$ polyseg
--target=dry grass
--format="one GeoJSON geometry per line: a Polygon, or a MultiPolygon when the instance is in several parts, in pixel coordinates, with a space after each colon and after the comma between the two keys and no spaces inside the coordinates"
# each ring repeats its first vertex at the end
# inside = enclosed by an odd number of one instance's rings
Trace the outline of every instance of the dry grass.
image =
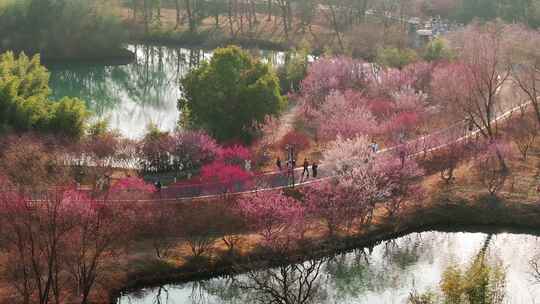
{"type": "MultiPolygon", "coordinates": [[[[523,203],[540,202],[540,194],[537,190],[538,185],[540,185],[540,140],[538,140],[532,148],[526,161],[516,156],[519,155],[518,149],[513,146],[512,157],[506,160],[508,166],[510,170],[510,175],[507,179],[504,186],[497,196],[507,201],[518,202],[523,203]]],[[[457,193],[461,193],[464,198],[469,199],[477,198],[479,193],[486,193],[485,187],[478,181],[473,165],[473,160],[464,164],[457,169],[455,174],[456,180],[454,190],[457,193]]]]}

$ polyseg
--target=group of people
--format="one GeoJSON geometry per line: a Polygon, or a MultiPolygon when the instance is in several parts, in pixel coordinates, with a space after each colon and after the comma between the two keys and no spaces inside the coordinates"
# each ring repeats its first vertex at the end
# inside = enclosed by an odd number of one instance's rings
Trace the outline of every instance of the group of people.
{"type": "MultiPolygon", "coordinates": [[[[305,178],[309,178],[310,176],[310,164],[307,158],[305,158],[303,163],[302,180],[305,178]]],[[[293,159],[291,160],[287,160],[286,165],[286,169],[288,174],[292,173],[296,167],[296,161],[297,160],[293,159]]],[[[318,163],[314,160],[312,164],[311,162],[311,174],[313,178],[316,178],[318,174],[318,163]]],[[[282,161],[281,161],[280,157],[277,157],[276,164],[277,167],[280,172],[283,171],[282,161]]]]}

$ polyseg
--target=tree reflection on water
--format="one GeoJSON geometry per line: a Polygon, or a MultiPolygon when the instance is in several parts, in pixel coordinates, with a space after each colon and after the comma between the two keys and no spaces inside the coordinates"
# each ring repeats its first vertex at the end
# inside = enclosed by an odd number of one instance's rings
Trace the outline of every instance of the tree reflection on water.
{"type": "Polygon", "coordinates": [[[235,282],[240,290],[245,291],[245,303],[284,304],[302,304],[321,303],[326,300],[326,295],[325,288],[321,288],[321,279],[320,275],[322,266],[325,264],[325,258],[320,260],[314,260],[299,264],[283,266],[275,269],[270,269],[258,272],[254,271],[248,272],[245,279],[240,279],[235,282]]]}
{"type": "Polygon", "coordinates": [[[440,282],[456,282],[460,284],[445,284],[448,293],[453,293],[451,286],[463,286],[458,289],[469,292],[459,294],[464,300],[480,295],[480,299],[493,299],[496,304],[503,300],[509,303],[530,303],[532,299],[540,298],[540,291],[535,288],[534,278],[540,281],[540,239],[530,235],[508,234],[456,233],[426,232],[418,234],[411,234],[392,241],[383,242],[371,248],[364,248],[326,258],[303,263],[244,273],[234,276],[177,285],[167,285],[168,299],[162,290],[159,303],[155,299],[158,290],[136,299],[134,293],[124,297],[120,303],[148,304],[152,303],[177,304],[183,303],[202,304],[284,303],[320,304],[341,303],[406,303],[412,290],[421,294],[436,290],[439,298],[444,297],[440,282]],[[489,282],[488,289],[482,287],[485,282],[489,282]]]}
{"type": "Polygon", "coordinates": [[[170,130],[174,129],[179,118],[179,111],[177,107],[177,101],[180,96],[179,79],[188,71],[199,64],[202,59],[207,57],[210,53],[197,49],[178,49],[161,46],[139,45],[134,45],[129,47],[136,55],[136,60],[130,64],[118,66],[104,66],[74,65],[56,66],[51,68],[51,78],[50,82],[54,97],[75,96],[85,100],[89,109],[99,119],[109,119],[112,128],[119,129],[122,134],[131,137],[142,136],[148,123],[155,123],[165,130],[170,130]]]}
{"type": "Polygon", "coordinates": [[[134,45],[129,47],[136,55],[136,59],[132,64],[117,66],[97,66],[75,65],[52,67],[51,82],[53,93],[56,97],[69,96],[77,96],[86,101],[91,110],[100,115],[114,108],[123,98],[143,106],[161,107],[166,103],[171,101],[176,102],[179,94],[179,79],[190,70],[198,66],[202,58],[207,58],[210,53],[197,49],[178,49],[161,46],[141,45],[134,45]]]}
{"type": "MultiPolygon", "coordinates": [[[[113,129],[118,129],[124,136],[133,137],[142,136],[148,123],[154,123],[164,130],[172,130],[177,126],[180,113],[177,106],[177,102],[181,94],[179,81],[187,72],[197,67],[206,59],[210,58],[212,52],[208,50],[183,48],[154,45],[129,45],[129,49],[137,55],[135,61],[126,65],[101,66],[97,65],[73,64],[61,64],[50,67],[51,72],[50,85],[54,97],[59,99],[64,96],[78,97],[85,101],[90,111],[94,113],[99,119],[109,119],[113,129]]],[[[282,56],[281,52],[261,51],[254,51],[271,63],[279,63],[282,56]]]]}

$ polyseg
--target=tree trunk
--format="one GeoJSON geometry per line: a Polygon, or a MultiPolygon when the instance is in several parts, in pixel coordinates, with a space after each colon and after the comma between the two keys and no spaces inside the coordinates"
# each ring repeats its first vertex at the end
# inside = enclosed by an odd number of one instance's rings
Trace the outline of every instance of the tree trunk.
{"type": "Polygon", "coordinates": [[[332,21],[332,25],[338,40],[339,45],[340,49],[343,53],[344,50],[344,47],[340,31],[339,30],[339,23],[338,23],[336,14],[334,6],[330,4],[329,7],[331,15],[332,21]]]}
{"type": "Polygon", "coordinates": [[[230,30],[230,34],[233,38],[235,36],[233,20],[233,0],[229,0],[228,3],[228,18],[230,30]]]}
{"type": "MultiPolygon", "coordinates": [[[[244,13],[245,6],[244,8],[244,3],[245,2],[241,1],[241,8],[239,12],[240,14],[240,33],[244,33],[244,13]]],[[[238,7],[237,10],[238,12],[238,7]]]]}
{"type": "Polygon", "coordinates": [[[176,24],[175,28],[178,29],[180,25],[180,13],[181,9],[180,4],[180,0],[175,0],[176,18],[176,24]]]}
{"type": "Polygon", "coordinates": [[[257,14],[256,4],[254,0],[250,0],[251,5],[251,9],[253,17],[253,21],[254,23],[258,23],[257,14]]]}
{"type": "Polygon", "coordinates": [[[149,0],[144,0],[143,3],[143,12],[144,24],[145,34],[148,34],[149,30],[149,24],[148,9],[148,5],[147,1],[149,0]]]}
{"type": "Polygon", "coordinates": [[[189,31],[193,33],[195,29],[195,26],[193,18],[193,14],[191,6],[191,0],[184,0],[186,13],[188,19],[188,23],[189,31]]]}
{"type": "Polygon", "coordinates": [[[538,128],[540,128],[540,101],[539,103],[538,99],[534,98],[535,99],[531,99],[532,103],[536,116],[538,124],[538,128]]]}
{"type": "Polygon", "coordinates": [[[253,29],[253,16],[250,3],[252,2],[249,0],[247,0],[244,4],[244,10],[246,13],[248,24],[249,31],[253,29]]]}
{"type": "Polygon", "coordinates": [[[365,22],[365,18],[367,9],[368,0],[361,0],[361,3],[359,9],[359,18],[361,23],[364,23],[365,22]]]}
{"type": "Polygon", "coordinates": [[[160,26],[161,24],[161,1],[158,1],[157,4],[157,20],[160,26]]]}
{"type": "Polygon", "coordinates": [[[504,157],[498,148],[496,148],[496,154],[499,161],[500,167],[502,174],[506,174],[505,175],[509,173],[509,169],[504,158],[504,157]]]}
{"type": "Polygon", "coordinates": [[[289,41],[289,34],[288,15],[287,6],[285,2],[284,4],[284,0],[282,0],[280,6],[281,6],[282,16],[282,21],[283,29],[285,36],[286,40],[289,41]]]}
{"type": "Polygon", "coordinates": [[[215,28],[218,29],[219,29],[220,24],[219,21],[219,11],[216,7],[214,16],[215,22],[215,28]]]}
{"type": "Polygon", "coordinates": [[[132,8],[133,13],[132,17],[134,21],[136,21],[137,9],[138,5],[137,4],[137,0],[132,0],[133,5],[132,8]]]}
{"type": "Polygon", "coordinates": [[[267,12],[268,16],[267,17],[267,21],[271,21],[272,13],[272,0],[267,0],[267,12]]]}

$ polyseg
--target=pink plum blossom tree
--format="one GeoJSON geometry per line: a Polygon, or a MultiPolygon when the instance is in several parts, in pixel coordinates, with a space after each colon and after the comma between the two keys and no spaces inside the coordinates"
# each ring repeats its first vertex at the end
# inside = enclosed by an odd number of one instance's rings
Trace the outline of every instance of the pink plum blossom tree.
{"type": "Polygon", "coordinates": [[[295,148],[295,152],[298,153],[302,151],[304,151],[310,148],[310,142],[308,137],[304,134],[293,130],[284,135],[282,139],[279,141],[278,145],[281,150],[285,150],[287,146],[294,146],[295,148]]]}
{"type": "Polygon", "coordinates": [[[134,197],[140,200],[145,199],[150,199],[157,190],[154,185],[145,181],[141,178],[137,177],[126,177],[113,182],[109,189],[107,189],[98,197],[106,199],[125,200],[129,200],[134,197]]]}
{"type": "Polygon", "coordinates": [[[286,196],[280,191],[263,191],[254,194],[246,196],[240,199],[238,205],[239,211],[244,217],[250,226],[263,238],[265,245],[274,250],[284,249],[291,245],[292,241],[298,238],[298,231],[295,229],[299,222],[303,221],[305,209],[300,202],[291,197],[286,196]]]}
{"type": "Polygon", "coordinates": [[[323,103],[326,97],[331,91],[336,90],[345,91],[346,89],[357,88],[359,89],[365,86],[372,73],[371,65],[363,62],[346,57],[324,57],[309,65],[307,77],[301,82],[301,97],[304,103],[310,107],[317,108],[323,103]]]}
{"type": "Polygon", "coordinates": [[[335,175],[344,176],[351,174],[354,169],[364,167],[368,165],[370,161],[374,159],[374,154],[370,147],[370,143],[366,136],[358,136],[351,139],[344,139],[338,136],[338,138],[330,144],[323,154],[323,162],[328,169],[335,175]]]}
{"type": "Polygon", "coordinates": [[[105,273],[113,268],[111,261],[121,253],[121,249],[131,239],[130,234],[133,230],[132,214],[127,204],[114,204],[102,199],[96,200],[69,187],[56,189],[47,191],[46,195],[41,194],[41,200],[37,202],[14,191],[4,191],[0,193],[0,215],[3,219],[0,223],[0,227],[2,231],[0,244],[7,254],[9,262],[5,272],[23,304],[38,303],[44,304],[68,302],[86,304],[94,288],[102,282],[105,273]]]}
{"type": "Polygon", "coordinates": [[[373,134],[377,130],[377,125],[375,119],[367,107],[367,101],[361,94],[347,89],[344,94],[339,91],[333,91],[327,96],[325,101],[318,110],[314,110],[312,122],[318,127],[319,136],[324,139],[333,139],[339,136],[346,138],[352,138],[356,136],[373,134]]]}
{"type": "Polygon", "coordinates": [[[378,159],[376,171],[380,174],[379,184],[382,184],[387,191],[384,202],[384,206],[387,211],[388,216],[392,217],[397,215],[402,209],[405,202],[413,200],[418,201],[423,199],[424,191],[419,182],[424,173],[415,160],[407,157],[404,161],[398,157],[390,155],[378,159]]]}
{"type": "Polygon", "coordinates": [[[221,149],[218,155],[219,160],[232,165],[236,165],[243,166],[245,161],[250,159],[251,155],[249,150],[245,147],[240,145],[235,145],[227,147],[221,149]]]}
{"type": "Polygon", "coordinates": [[[216,187],[221,192],[229,192],[233,191],[242,184],[250,183],[252,174],[239,165],[229,164],[222,161],[216,161],[212,163],[204,166],[201,168],[200,182],[211,188],[216,187]]]}
{"type": "MultiPolygon", "coordinates": [[[[506,48],[508,37],[504,26],[499,23],[492,22],[484,25],[473,24],[454,34],[452,38],[452,43],[458,51],[458,62],[439,66],[435,69],[432,82],[432,89],[434,100],[438,100],[446,110],[448,114],[454,113],[456,120],[468,119],[479,131],[484,138],[491,142],[497,140],[498,134],[497,124],[494,120],[500,112],[511,107],[510,101],[498,96],[510,75],[512,64],[506,48]],[[501,103],[505,99],[505,104],[501,103]]],[[[501,157],[500,162],[504,165],[501,157]]]]}
{"type": "Polygon", "coordinates": [[[221,148],[215,140],[205,133],[201,131],[184,131],[178,131],[172,134],[171,145],[171,154],[173,158],[173,163],[175,170],[190,171],[198,170],[203,165],[211,162],[219,156],[221,152],[221,148]]]}

